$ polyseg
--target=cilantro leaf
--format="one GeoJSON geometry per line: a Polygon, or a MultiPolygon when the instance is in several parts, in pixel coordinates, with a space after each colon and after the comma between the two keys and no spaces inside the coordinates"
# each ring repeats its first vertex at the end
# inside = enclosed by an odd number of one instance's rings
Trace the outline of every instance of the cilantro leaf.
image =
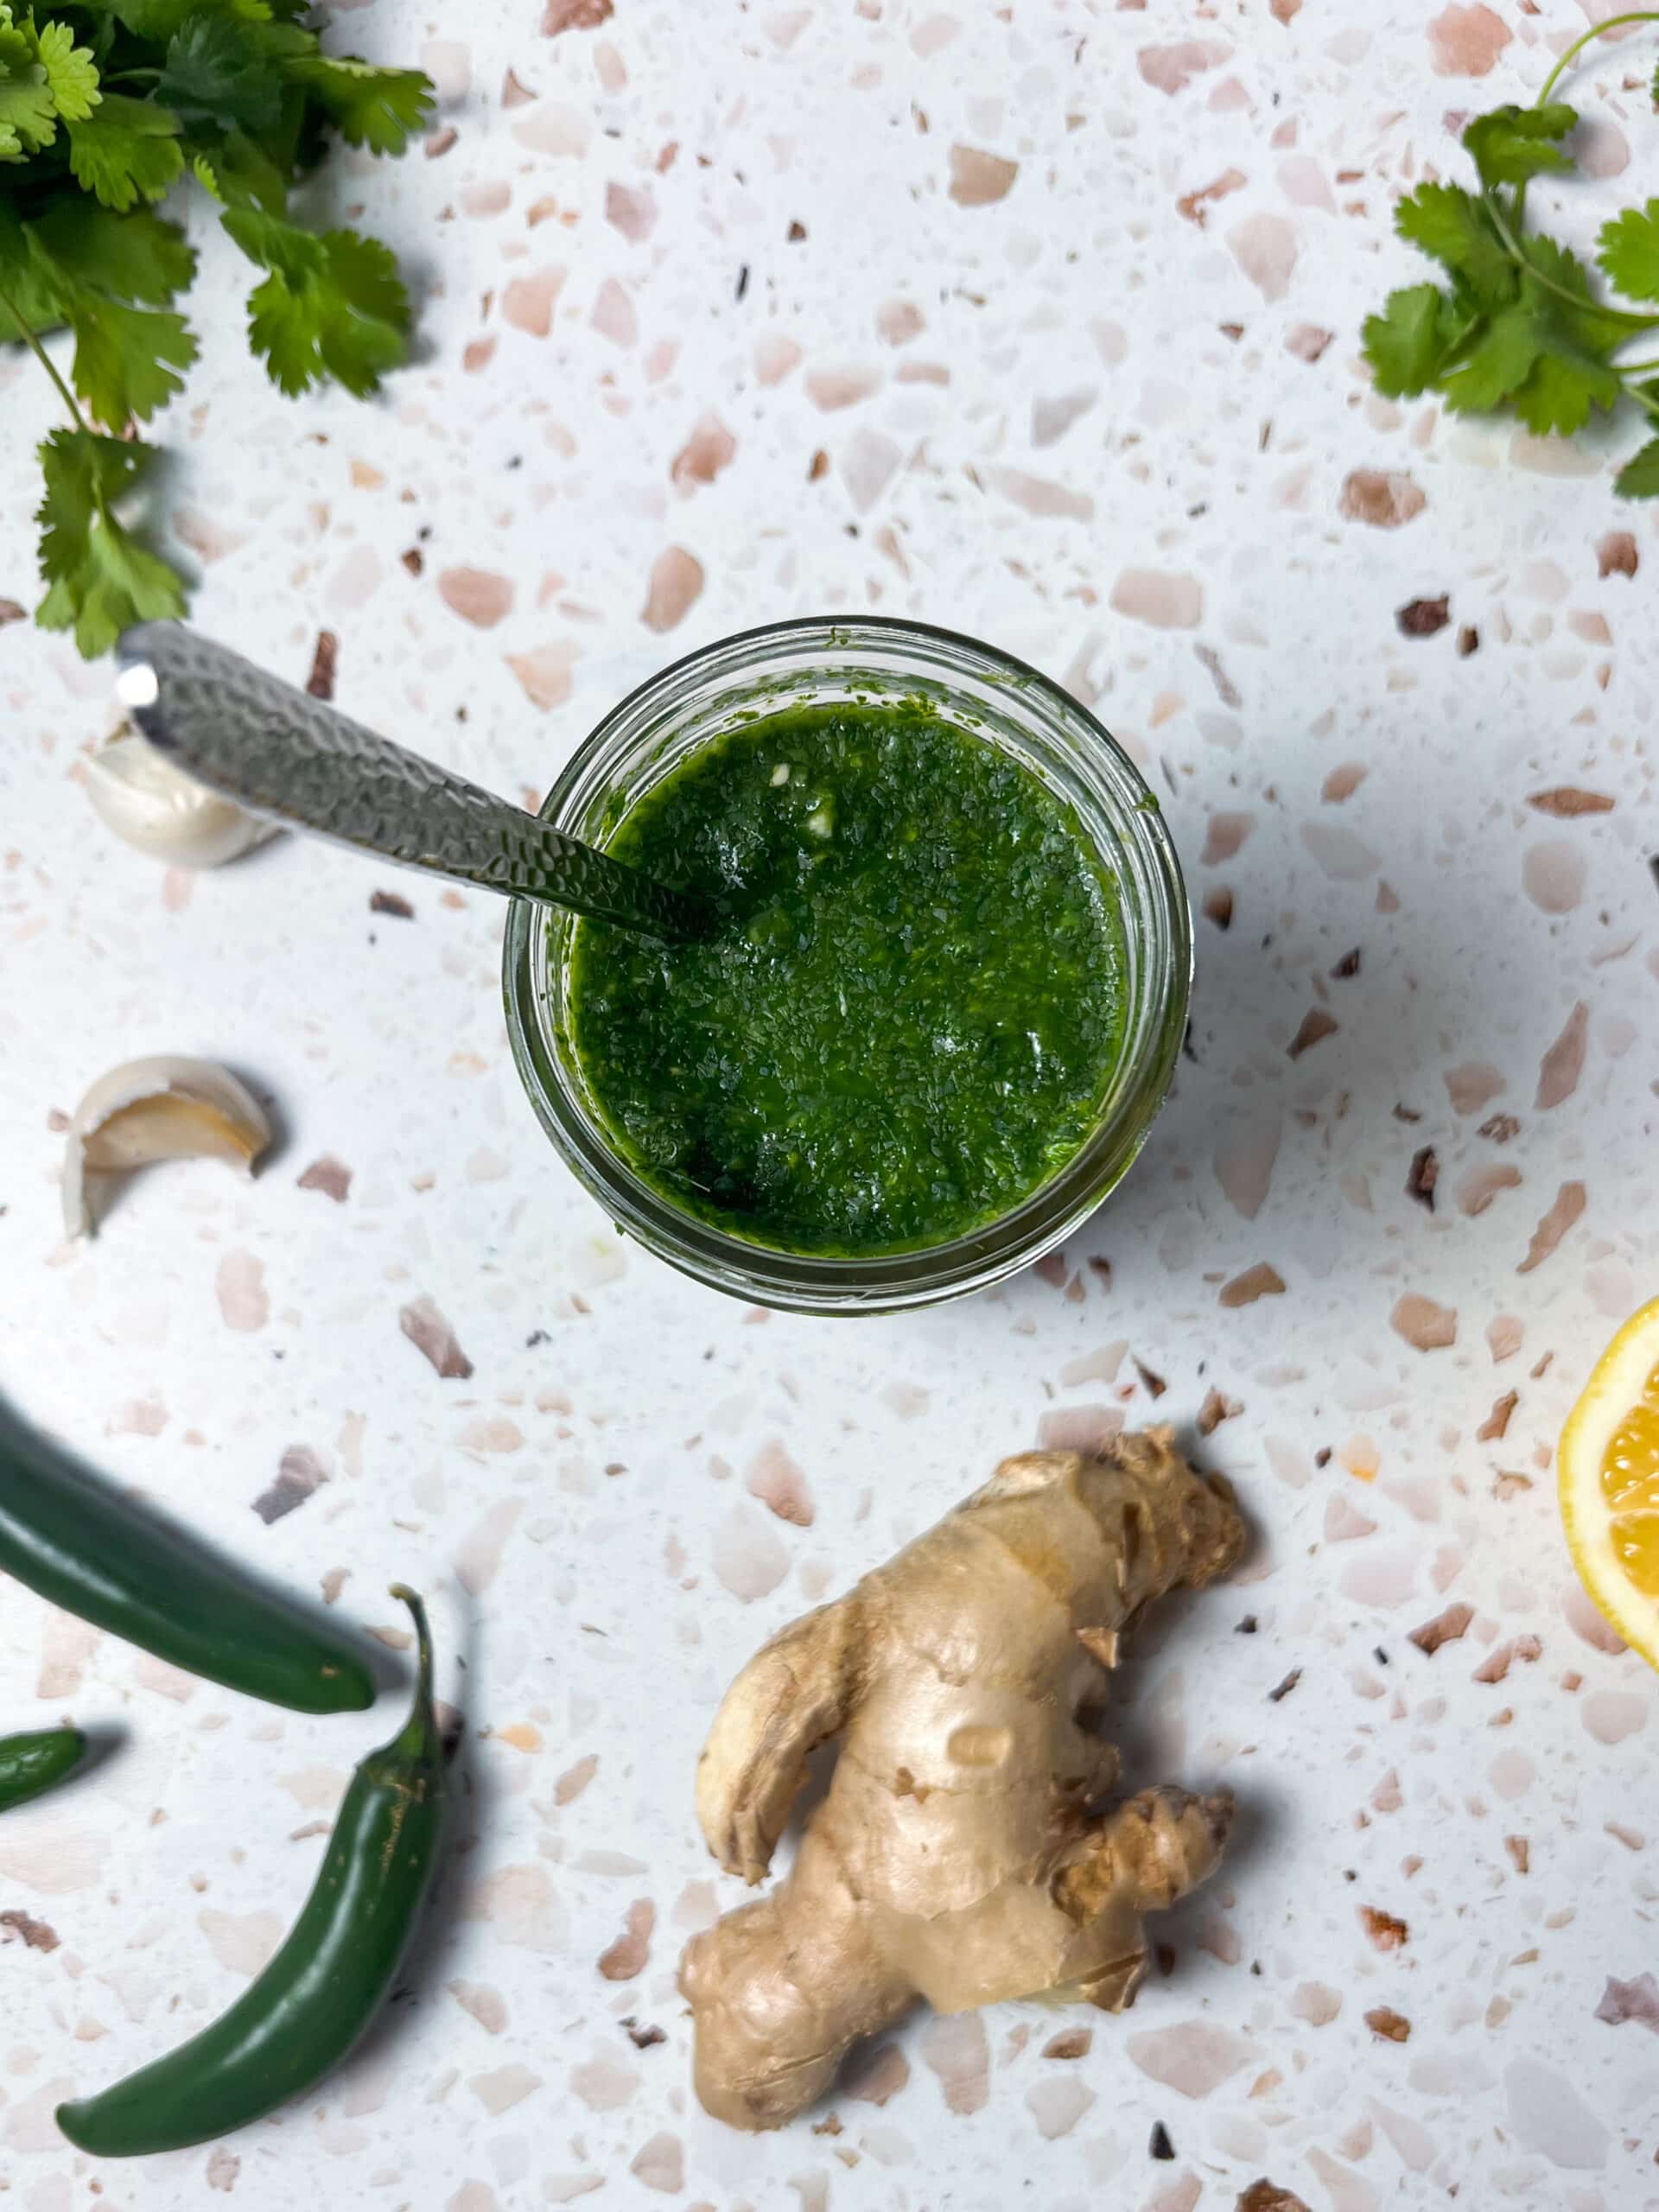
{"type": "Polygon", "coordinates": [[[1446,355],[1462,335],[1466,321],[1453,301],[1436,285],[1425,284],[1392,292],[1382,314],[1370,316],[1363,326],[1363,349],[1373,370],[1376,390],[1389,397],[1415,397],[1435,382],[1446,355]]]}
{"type": "MultiPolygon", "coordinates": [[[[205,12],[232,16],[245,22],[259,22],[267,21],[275,11],[264,0],[80,0],[80,4],[110,13],[133,35],[154,45],[165,46],[193,16],[205,12]]],[[[297,11],[289,7],[279,12],[291,14],[297,11]]]]}
{"type": "Polygon", "coordinates": [[[1577,111],[1566,104],[1524,108],[1507,104],[1472,119],[1462,135],[1462,145],[1473,159],[1484,186],[1489,189],[1498,185],[1521,183],[1541,173],[1571,169],[1573,159],[1550,142],[1565,137],[1578,124],[1577,111]]]}
{"type": "Polygon", "coordinates": [[[1458,187],[1427,183],[1401,201],[1395,211],[1395,226],[1399,236],[1415,245],[1462,280],[1481,306],[1505,306],[1516,294],[1518,274],[1485,206],[1476,196],[1458,187]]]}
{"type": "Polygon", "coordinates": [[[1625,497],[1659,497],[1659,436],[1642,447],[1623,469],[1615,481],[1614,491],[1625,497]]]}
{"type": "Polygon", "coordinates": [[[0,162],[19,162],[53,143],[57,132],[57,111],[45,67],[36,55],[32,39],[24,30],[13,26],[10,10],[0,4],[0,162]]]}
{"type": "Polygon", "coordinates": [[[26,32],[34,48],[35,59],[43,70],[56,112],[65,122],[85,121],[102,99],[98,89],[99,75],[91,48],[76,45],[73,30],[67,23],[49,21],[37,28],[31,19],[26,19],[26,32]]]}
{"type": "Polygon", "coordinates": [[[1441,386],[1449,409],[1456,412],[1486,412],[1497,407],[1526,381],[1544,347],[1535,312],[1529,303],[1517,303],[1491,318],[1474,343],[1465,349],[1456,369],[1445,378],[1441,386]]]}
{"type": "Polygon", "coordinates": [[[1610,281],[1630,297],[1647,301],[1659,300],[1659,198],[1650,199],[1642,210],[1630,209],[1604,225],[1599,238],[1597,261],[1610,281]]]}
{"type": "Polygon", "coordinates": [[[383,374],[405,359],[408,300],[392,254],[380,243],[344,228],[317,235],[253,209],[232,207],[221,217],[222,226],[247,256],[270,272],[250,297],[249,344],[266,359],[270,378],[290,397],[329,375],[358,397],[375,390],[383,374]]]}
{"type": "Polygon", "coordinates": [[[105,93],[94,119],[68,124],[71,168],[78,181],[107,207],[121,213],[133,207],[139,199],[160,200],[183,171],[183,156],[178,142],[179,118],[157,103],[105,93]]]}
{"type": "Polygon", "coordinates": [[[421,71],[381,67],[353,57],[332,57],[315,53],[290,67],[288,73],[325,112],[330,123],[347,142],[381,155],[402,153],[410,136],[421,128],[433,105],[432,81],[421,71]]]}
{"type": "Polygon", "coordinates": [[[177,574],[118,521],[112,504],[132,488],[155,454],[148,447],[78,429],[60,429],[50,435],[39,448],[46,493],[36,516],[41,526],[41,570],[48,588],[35,617],[46,629],[73,629],[79,652],[90,659],[109,650],[122,630],[136,620],[181,616],[186,602],[177,574]]]}
{"type": "Polygon", "coordinates": [[[181,316],[132,300],[166,301],[194,272],[194,257],[176,228],[143,210],[124,219],[94,206],[91,225],[61,205],[36,224],[15,226],[17,238],[7,240],[6,264],[15,262],[18,238],[28,257],[25,271],[35,314],[47,310],[34,328],[67,324],[76,340],[71,381],[96,418],[111,430],[121,430],[132,418],[146,419],[182,387],[179,372],[196,358],[196,344],[181,316]]]}
{"type": "Polygon", "coordinates": [[[29,235],[7,200],[0,195],[0,342],[22,337],[20,323],[36,334],[52,328],[59,316],[44,272],[32,247],[29,235]]]}
{"type": "Polygon", "coordinates": [[[1532,234],[1520,242],[1529,274],[1522,278],[1523,292],[1547,306],[1551,315],[1570,331],[1576,343],[1586,353],[1603,359],[1618,349],[1630,336],[1630,325],[1600,308],[1591,293],[1588,272],[1574,254],[1545,234],[1532,234]]]}
{"type": "Polygon", "coordinates": [[[76,287],[66,300],[66,315],[76,341],[73,371],[73,385],[98,420],[112,429],[121,429],[130,419],[146,420],[182,388],[182,378],[174,372],[188,368],[196,358],[197,344],[181,315],[124,305],[88,288],[76,287]]]}
{"type": "Polygon", "coordinates": [[[73,630],[83,654],[102,652],[126,621],[183,611],[182,581],[118,518],[118,506],[149,461],[149,449],[120,435],[175,397],[198,348],[177,302],[196,277],[196,259],[181,228],[153,208],[187,169],[219,203],[226,228],[259,268],[249,308],[249,341],[282,390],[296,393],[331,377],[360,395],[404,358],[409,303],[393,258],[384,246],[346,228],[317,234],[288,220],[289,188],[321,157],[332,133],[376,154],[401,151],[429,111],[433,91],[424,73],[322,54],[309,0],[0,0],[0,343],[67,330],[68,365],[59,386],[77,423],[42,445],[42,625],[73,630]]]}
{"type": "Polygon", "coordinates": [[[135,209],[121,216],[99,205],[68,197],[59,200],[28,227],[37,245],[50,261],[75,281],[95,287],[118,299],[162,306],[191,284],[197,259],[179,226],[145,209],[135,209]]]}
{"type": "Polygon", "coordinates": [[[1622,395],[1624,385],[1618,373],[1578,342],[1570,330],[1545,313],[1536,321],[1542,348],[1535,366],[1513,397],[1516,412],[1535,434],[1572,435],[1585,426],[1592,408],[1610,410],[1622,395]]]}
{"type": "Polygon", "coordinates": [[[283,86],[277,63],[286,54],[302,53],[315,41],[311,35],[290,27],[242,20],[234,15],[197,11],[189,16],[169,41],[156,90],[157,99],[177,112],[187,129],[207,126],[223,132],[240,129],[257,137],[274,130],[282,115],[283,86]]]}
{"type": "Polygon", "coordinates": [[[233,131],[210,156],[199,152],[193,158],[193,167],[199,182],[216,199],[227,205],[254,207],[280,217],[286,210],[288,187],[283,173],[271,159],[245,134],[233,131]]]}

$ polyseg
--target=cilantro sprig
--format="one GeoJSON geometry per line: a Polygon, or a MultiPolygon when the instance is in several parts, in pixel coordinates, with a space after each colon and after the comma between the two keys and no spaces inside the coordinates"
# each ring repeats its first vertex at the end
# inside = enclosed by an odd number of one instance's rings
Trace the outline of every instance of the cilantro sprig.
{"type": "MultiPolygon", "coordinates": [[[[1363,327],[1363,346],[1379,391],[1394,397],[1438,391],[1452,412],[1512,414],[1535,433],[1574,434],[1598,413],[1631,402],[1659,432],[1659,358],[1630,359],[1627,351],[1659,327],[1659,315],[1598,297],[1586,267],[1571,251],[1526,226],[1526,195],[1532,179],[1571,171],[1573,161],[1562,144],[1580,120],[1574,108],[1551,98],[1564,73],[1593,40],[1619,27],[1659,22],[1659,10],[1616,15],[1588,29],[1561,54],[1533,106],[1503,105],[1471,121],[1461,139],[1478,171],[1478,192],[1435,181],[1418,187],[1395,210],[1397,232],[1440,265],[1443,280],[1396,290],[1363,327]]],[[[1604,224],[1594,258],[1602,276],[1630,302],[1659,302],[1659,197],[1604,224]]],[[[1653,435],[1621,471],[1614,489],[1628,498],[1659,496],[1659,435],[1653,435]]],[[[1659,105],[1659,72],[1652,92],[1659,105]]]]}
{"type": "Polygon", "coordinates": [[[380,242],[345,227],[315,232],[289,210],[290,188],[323,155],[330,133],[377,155],[399,154],[431,111],[432,87],[424,74],[325,54],[299,0],[0,0],[0,340],[27,346],[57,389],[70,421],[41,444],[40,567],[47,588],[35,618],[44,627],[72,630],[84,656],[101,654],[130,622],[183,613],[185,582],[123,516],[156,454],[136,433],[178,394],[198,347],[177,302],[194,282],[197,259],[180,226],[156,207],[188,175],[219,204],[221,226],[259,275],[248,299],[248,342],[281,391],[292,396],[330,378],[361,397],[405,358],[410,304],[393,257],[380,242]],[[67,334],[67,376],[46,341],[67,334]]]}

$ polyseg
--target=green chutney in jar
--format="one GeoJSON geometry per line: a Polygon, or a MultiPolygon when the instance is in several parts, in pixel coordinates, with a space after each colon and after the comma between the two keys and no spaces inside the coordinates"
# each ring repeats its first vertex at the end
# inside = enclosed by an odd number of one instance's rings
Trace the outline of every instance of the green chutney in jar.
{"type": "Polygon", "coordinates": [[[620,1157],[666,1201],[724,1232],[790,1254],[862,1257],[916,1250],[969,1235],[1010,1211],[1064,1167],[1092,1131],[1123,1044],[1124,957],[1118,891],[1067,804],[1022,763],[916,700],[791,707],[743,724],[696,750],[626,811],[604,842],[613,856],[717,903],[721,921],[702,941],[667,944],[588,919],[576,926],[569,972],[570,1036],[594,1103],[620,1157]]]}

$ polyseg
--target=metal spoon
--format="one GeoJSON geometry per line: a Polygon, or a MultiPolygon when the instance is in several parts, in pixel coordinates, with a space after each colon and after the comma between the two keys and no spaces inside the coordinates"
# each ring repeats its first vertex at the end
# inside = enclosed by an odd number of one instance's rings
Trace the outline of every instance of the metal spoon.
{"type": "Polygon", "coordinates": [[[671,888],[548,825],[536,817],[393,743],[182,624],[156,620],[130,627],[118,640],[117,697],[147,740],[193,778],[254,813],[391,861],[511,896],[522,896],[669,939],[706,934],[713,912],[695,896],[671,888]]]}

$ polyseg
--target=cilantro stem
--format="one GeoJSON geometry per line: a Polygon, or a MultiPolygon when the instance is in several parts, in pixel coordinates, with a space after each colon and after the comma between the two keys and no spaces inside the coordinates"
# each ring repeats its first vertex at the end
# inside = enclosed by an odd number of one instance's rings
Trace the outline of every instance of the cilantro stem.
{"type": "Polygon", "coordinates": [[[1545,273],[1523,254],[1496,193],[1489,190],[1483,198],[1508,255],[1536,285],[1580,312],[1592,313],[1605,320],[1622,324],[1634,334],[1659,327],[1659,316],[1645,316],[1609,306],[1570,289],[1545,273]]]}
{"type": "Polygon", "coordinates": [[[85,433],[88,427],[73,392],[48,354],[35,333],[3,289],[0,289],[0,308],[3,308],[13,321],[23,342],[35,355],[57,389],[77,427],[85,433]]]}
{"type": "MultiPolygon", "coordinates": [[[[1659,13],[1650,10],[1624,12],[1594,24],[1573,41],[1562,54],[1548,74],[1534,105],[1539,109],[1547,105],[1557,83],[1586,48],[1597,39],[1616,29],[1642,23],[1659,22],[1659,13]]],[[[1524,217],[1527,182],[1523,178],[1516,187],[1513,217],[1518,227],[1524,217]]]]}
{"type": "Polygon", "coordinates": [[[1638,23],[1659,22],[1659,11],[1640,10],[1617,15],[1593,25],[1573,41],[1560,57],[1544,83],[1535,105],[1541,106],[1545,105],[1558,81],[1584,48],[1595,40],[1616,29],[1638,23]]]}

